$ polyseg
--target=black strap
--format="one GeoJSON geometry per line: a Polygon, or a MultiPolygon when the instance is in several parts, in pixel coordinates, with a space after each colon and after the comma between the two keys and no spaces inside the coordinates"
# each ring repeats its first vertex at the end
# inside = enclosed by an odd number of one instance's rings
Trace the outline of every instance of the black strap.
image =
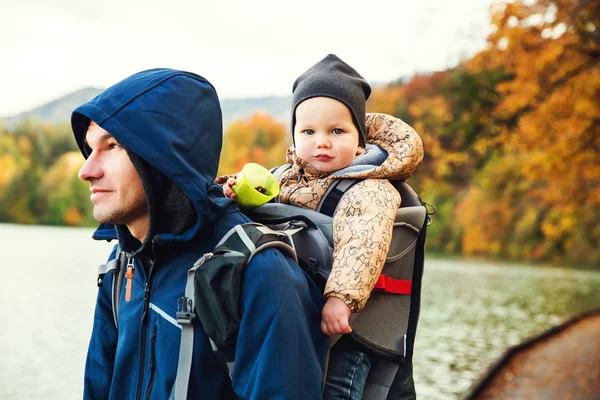
{"type": "Polygon", "coordinates": [[[112,289],[112,307],[113,317],[115,325],[118,330],[118,311],[121,297],[122,289],[122,285],[125,273],[126,265],[126,258],[120,248],[118,248],[116,257],[118,266],[114,272],[113,270],[112,289]]]}
{"type": "Polygon", "coordinates": [[[333,217],[338,204],[341,199],[346,192],[352,187],[364,179],[360,179],[347,178],[345,179],[337,179],[332,183],[323,197],[318,207],[317,211],[328,216],[333,217]]]}

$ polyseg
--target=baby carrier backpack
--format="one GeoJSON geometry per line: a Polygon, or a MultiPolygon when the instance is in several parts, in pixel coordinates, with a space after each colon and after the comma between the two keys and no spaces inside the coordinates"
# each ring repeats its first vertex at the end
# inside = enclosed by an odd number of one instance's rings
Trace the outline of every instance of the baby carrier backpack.
{"type": "MultiPolygon", "coordinates": [[[[173,397],[177,400],[186,398],[192,359],[194,318],[198,318],[211,343],[216,358],[230,374],[234,364],[235,344],[241,318],[240,299],[243,271],[254,255],[265,248],[275,247],[296,261],[323,291],[333,260],[333,216],[336,207],[343,194],[361,179],[340,179],[333,183],[323,198],[317,212],[284,204],[268,203],[246,214],[255,222],[236,226],[222,239],[213,251],[200,258],[189,271],[184,297],[179,300],[177,319],[182,328],[179,362],[173,397]]],[[[343,337],[344,345],[351,346],[371,355],[374,359],[363,394],[363,400],[378,400],[395,399],[407,392],[414,391],[412,376],[412,357],[420,307],[421,282],[423,273],[425,238],[431,215],[435,213],[435,207],[429,208],[405,181],[390,181],[401,195],[401,205],[396,215],[390,248],[380,277],[367,303],[362,311],[351,316],[352,333],[343,337]]],[[[124,268],[118,259],[100,267],[99,282],[107,271],[116,270],[113,282],[113,312],[116,324],[124,268]]]]}

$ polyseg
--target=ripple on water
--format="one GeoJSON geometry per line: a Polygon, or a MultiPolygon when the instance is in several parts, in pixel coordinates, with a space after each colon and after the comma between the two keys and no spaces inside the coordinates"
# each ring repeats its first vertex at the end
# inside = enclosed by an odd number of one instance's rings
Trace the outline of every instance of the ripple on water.
{"type": "Polygon", "coordinates": [[[586,310],[600,307],[600,273],[596,272],[489,263],[458,260],[433,260],[427,260],[423,286],[421,315],[415,347],[414,366],[416,387],[420,398],[438,400],[455,398],[466,391],[483,371],[501,355],[508,346],[514,346],[525,339],[561,322],[574,314],[586,310]]]}
{"type": "MultiPolygon", "coordinates": [[[[600,306],[600,273],[469,261],[427,259],[423,284],[421,317],[417,334],[414,361],[415,381],[419,398],[427,400],[454,399],[470,387],[476,378],[510,346],[559,323],[573,314],[600,306]]],[[[0,359],[0,399],[81,399],[85,355],[89,338],[96,293],[96,267],[105,260],[112,245],[90,241],[91,229],[28,227],[0,224],[0,275],[0,359]]]]}

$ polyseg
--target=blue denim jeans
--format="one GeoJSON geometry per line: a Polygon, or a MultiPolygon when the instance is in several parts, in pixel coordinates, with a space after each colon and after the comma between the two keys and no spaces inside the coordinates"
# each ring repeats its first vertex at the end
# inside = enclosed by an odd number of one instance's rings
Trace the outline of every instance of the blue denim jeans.
{"type": "Polygon", "coordinates": [[[338,343],[332,347],[330,353],[326,381],[323,394],[323,400],[361,400],[371,365],[372,361],[369,355],[354,349],[345,347],[338,343]]]}

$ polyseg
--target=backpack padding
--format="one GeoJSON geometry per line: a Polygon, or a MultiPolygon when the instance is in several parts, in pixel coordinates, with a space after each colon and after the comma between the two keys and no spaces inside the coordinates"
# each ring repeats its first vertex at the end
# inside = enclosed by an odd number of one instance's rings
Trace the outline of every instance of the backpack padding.
{"type": "Polygon", "coordinates": [[[293,235],[293,239],[297,255],[301,268],[305,270],[317,285],[321,291],[324,291],[327,280],[331,272],[331,267],[333,263],[333,248],[321,230],[314,228],[310,228],[301,230],[293,235]]]}
{"type": "Polygon", "coordinates": [[[417,207],[404,207],[399,209],[396,215],[393,231],[392,239],[388,255],[386,259],[386,263],[392,262],[404,255],[401,252],[406,250],[406,248],[395,248],[394,244],[398,243],[407,244],[414,243],[416,246],[416,239],[420,233],[423,222],[426,218],[426,209],[422,206],[417,207]]]}
{"type": "Polygon", "coordinates": [[[267,225],[275,224],[298,219],[314,225],[322,231],[329,243],[333,246],[333,222],[332,218],[312,210],[298,207],[292,205],[275,203],[268,203],[251,211],[245,213],[248,217],[254,221],[267,225]]]}
{"type": "Polygon", "coordinates": [[[401,197],[401,208],[406,207],[416,207],[423,206],[418,196],[414,190],[410,187],[406,181],[390,181],[399,193],[401,197]]]}
{"type": "Polygon", "coordinates": [[[399,364],[380,358],[375,358],[372,363],[364,390],[362,400],[379,400],[386,399],[390,388],[394,380],[398,370],[399,364]]]}
{"type": "MultiPolygon", "coordinates": [[[[420,290],[420,284],[412,288],[413,296],[392,294],[374,291],[365,309],[359,315],[353,326],[355,332],[351,335],[361,351],[366,345],[376,357],[382,357],[394,362],[404,362],[407,355],[412,353],[412,345],[414,338],[410,337],[409,323],[414,303],[415,293],[420,290]],[[383,318],[393,318],[394,324],[388,324],[389,329],[378,329],[378,323],[383,318]]],[[[412,281],[416,271],[414,266],[420,232],[427,218],[427,210],[421,203],[417,195],[407,183],[402,181],[394,181],[394,186],[402,195],[402,207],[397,211],[391,245],[382,273],[394,279],[412,281]]],[[[313,211],[283,204],[266,204],[248,215],[254,220],[268,224],[279,218],[283,219],[296,217],[300,215],[308,217],[322,227],[323,233],[329,233],[328,241],[333,247],[332,228],[333,219],[313,211]]],[[[312,244],[313,240],[300,240],[294,237],[299,258],[304,261],[313,251],[320,255],[323,250],[306,249],[305,243],[312,244]]]]}
{"type": "MultiPolygon", "coordinates": [[[[416,308],[420,300],[420,280],[418,285],[412,282],[411,295],[402,295],[373,291],[365,307],[353,323],[353,332],[348,335],[348,339],[361,350],[393,362],[402,363],[412,355],[412,346],[415,338],[411,336],[410,324],[415,298],[417,301],[416,308]],[[379,323],[386,320],[385,324],[379,323]]],[[[406,207],[399,209],[394,228],[390,249],[381,273],[394,279],[414,281],[416,271],[416,256],[419,251],[419,232],[426,223],[427,215],[425,207],[421,205],[417,207],[406,207]]],[[[421,269],[419,277],[423,274],[421,269]]]]}

